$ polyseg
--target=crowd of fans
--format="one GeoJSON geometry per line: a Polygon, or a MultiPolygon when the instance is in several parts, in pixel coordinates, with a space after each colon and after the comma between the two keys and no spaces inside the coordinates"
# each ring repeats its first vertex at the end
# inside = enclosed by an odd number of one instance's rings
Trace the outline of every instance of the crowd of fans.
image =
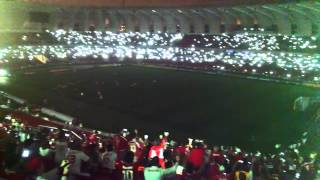
{"type": "MultiPolygon", "coordinates": [[[[142,33],[136,32],[122,33],[100,32],[92,31],[82,32],[58,30],[56,31],[47,31],[46,33],[33,36],[37,38],[50,36],[50,43],[47,43],[12,46],[7,46],[0,49],[0,61],[7,62],[14,60],[34,60],[36,55],[44,55],[50,60],[65,60],[71,62],[79,61],[79,59],[89,57],[95,59],[100,59],[102,63],[112,59],[116,59],[120,61],[126,59],[146,63],[150,63],[180,66],[181,68],[192,67],[208,71],[219,72],[238,73],[247,76],[259,76],[272,79],[276,78],[294,81],[318,83],[320,81],[319,68],[319,54],[317,54],[319,41],[317,37],[291,36],[246,33],[213,35],[191,35],[160,33],[142,33]]],[[[30,38],[23,35],[22,40],[28,42],[30,38]]]]}
{"type": "Polygon", "coordinates": [[[179,42],[179,46],[186,47],[210,48],[223,49],[241,49],[246,50],[269,51],[277,51],[292,52],[313,53],[317,53],[319,49],[319,41],[317,37],[313,36],[298,36],[292,35],[292,36],[268,34],[252,34],[245,32],[246,33],[232,34],[210,35],[185,35],[183,39],[179,42]]]}
{"type": "Polygon", "coordinates": [[[91,31],[84,32],[82,33],[74,31],[68,31],[70,32],[60,30],[56,31],[48,32],[62,44],[75,45],[90,45],[113,46],[130,46],[139,47],[166,46],[170,46],[174,42],[182,39],[182,34],[178,33],[177,34],[161,33],[152,33],[148,32],[144,33],[135,32],[123,33],[101,32],[95,31],[91,32],[91,31]]]}
{"type": "MultiPolygon", "coordinates": [[[[276,153],[248,152],[237,147],[216,145],[211,145],[200,139],[188,139],[184,142],[176,142],[168,131],[153,139],[135,129],[132,133],[125,129],[116,134],[101,133],[100,131],[84,129],[80,123],[64,124],[42,118],[35,123],[34,113],[28,105],[12,108],[7,106],[0,108],[0,177],[10,179],[92,179],[157,180],[163,179],[200,180],[204,179],[215,180],[273,180],[277,179],[290,180],[294,179],[311,180],[320,178],[319,159],[317,153],[302,153],[298,149],[306,143],[306,139],[287,148],[276,145],[276,153]]],[[[272,78],[301,81],[320,82],[319,46],[319,38],[315,37],[293,36],[247,33],[212,35],[191,35],[160,33],[141,33],[137,32],[121,33],[86,31],[82,32],[58,30],[44,33],[26,34],[19,34],[19,38],[14,40],[18,45],[1,46],[0,51],[0,61],[4,63],[14,60],[34,60],[36,55],[44,55],[50,60],[64,60],[75,62],[87,57],[107,62],[111,59],[122,60],[135,60],[144,64],[179,68],[196,69],[208,71],[234,73],[272,78]]]]}
{"type": "Polygon", "coordinates": [[[189,139],[184,142],[176,142],[169,132],[165,132],[157,137],[152,139],[146,135],[141,134],[136,129],[131,133],[126,128],[117,134],[106,134],[99,131],[84,129],[78,121],[71,124],[66,124],[45,118],[35,121],[33,116],[36,111],[26,104],[13,106],[13,102],[6,102],[6,108],[1,110],[0,135],[0,177],[11,179],[86,179],[152,180],[169,179],[194,180],[201,179],[220,180],[271,180],[276,179],[291,180],[296,179],[311,180],[320,178],[318,153],[304,153],[299,151],[300,147],[307,141],[305,140],[288,147],[275,146],[277,153],[246,152],[238,147],[211,145],[200,139],[189,139]]]}

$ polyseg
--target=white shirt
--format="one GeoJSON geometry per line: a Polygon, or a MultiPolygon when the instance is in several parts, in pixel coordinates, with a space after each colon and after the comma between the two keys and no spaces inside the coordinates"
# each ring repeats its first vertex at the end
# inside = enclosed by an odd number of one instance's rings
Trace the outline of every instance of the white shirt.
{"type": "Polygon", "coordinates": [[[65,159],[66,155],[68,149],[67,144],[68,143],[64,142],[57,141],[55,144],[55,161],[56,163],[60,163],[61,161],[65,159]]]}
{"type": "Polygon", "coordinates": [[[71,150],[67,153],[67,157],[72,156],[76,157],[75,158],[75,161],[73,163],[70,167],[70,173],[74,174],[83,175],[85,174],[83,173],[81,173],[81,162],[84,161],[85,161],[85,162],[89,160],[89,158],[84,152],[76,150],[71,150]]]}
{"type": "Polygon", "coordinates": [[[117,158],[117,154],[113,151],[108,152],[107,150],[106,152],[102,153],[101,157],[102,161],[102,165],[104,168],[113,169],[111,170],[115,169],[115,163],[117,158]]]}

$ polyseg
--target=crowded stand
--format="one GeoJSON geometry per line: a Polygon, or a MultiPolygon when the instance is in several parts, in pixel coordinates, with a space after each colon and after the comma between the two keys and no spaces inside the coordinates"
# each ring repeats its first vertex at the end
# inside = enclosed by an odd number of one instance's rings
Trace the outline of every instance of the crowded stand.
{"type": "Polygon", "coordinates": [[[91,45],[114,46],[139,46],[143,47],[162,46],[170,46],[173,42],[181,39],[183,34],[177,33],[178,34],[159,33],[161,32],[156,33],[152,33],[148,32],[144,33],[135,32],[123,33],[103,32],[93,31],[82,32],[70,31],[69,32],[61,30],[52,32],[48,32],[62,44],[73,45],[91,45]]]}
{"type": "Polygon", "coordinates": [[[200,139],[190,138],[183,142],[176,142],[169,132],[164,132],[157,137],[151,138],[146,134],[142,134],[136,129],[131,132],[125,129],[118,133],[112,134],[83,128],[80,122],[75,121],[64,123],[55,119],[51,119],[40,113],[37,106],[19,102],[11,96],[3,96],[1,97],[0,150],[0,177],[8,179],[92,179],[132,180],[139,179],[153,180],[168,179],[195,180],[199,179],[222,180],[243,180],[252,179],[256,180],[283,179],[297,179],[308,180],[320,178],[319,161],[317,153],[313,151],[302,151],[308,140],[309,132],[304,132],[300,141],[287,147],[276,143],[274,153],[258,152],[248,152],[235,146],[211,145],[200,139]]]}
{"type": "Polygon", "coordinates": [[[46,32],[30,32],[26,33],[20,32],[0,32],[1,39],[0,46],[0,47],[14,44],[25,45],[42,45],[46,44],[47,45],[51,44],[51,45],[59,43],[56,39],[55,37],[54,37],[50,34],[46,32]]]}
{"type": "Polygon", "coordinates": [[[63,59],[73,63],[79,62],[79,59],[88,57],[94,59],[101,59],[101,62],[107,62],[111,59],[114,58],[120,61],[126,59],[134,59],[141,63],[152,64],[156,62],[155,64],[171,65],[172,64],[178,67],[185,68],[189,68],[208,71],[233,72],[246,75],[252,75],[265,77],[270,79],[275,78],[283,79],[302,82],[319,82],[319,73],[318,75],[319,66],[318,62],[319,54],[308,55],[310,54],[304,54],[268,52],[248,51],[218,50],[208,50],[192,48],[174,48],[170,47],[158,48],[146,48],[114,47],[88,46],[77,46],[73,47],[63,46],[19,46],[15,48],[11,47],[4,49],[0,52],[0,56],[3,62],[10,62],[7,58],[24,60],[25,59],[34,60],[36,55],[45,54],[51,60],[59,60],[63,59]]]}
{"type": "Polygon", "coordinates": [[[319,137],[320,101],[317,90],[320,86],[320,46],[319,25],[320,2],[313,1],[265,0],[252,1],[240,0],[219,1],[197,0],[164,1],[160,0],[118,0],[114,1],[92,0],[71,1],[55,0],[6,0],[1,2],[0,33],[0,180],[320,180],[320,154],[319,137]],[[235,82],[233,77],[242,78],[235,82]]]}
{"type": "Polygon", "coordinates": [[[0,35],[8,39],[2,40],[2,44],[37,45],[54,45],[92,45],[115,46],[143,46],[141,47],[164,46],[191,47],[221,49],[247,50],[270,51],[296,52],[305,53],[316,53],[319,49],[319,40],[317,36],[286,35],[269,33],[263,33],[263,31],[248,31],[217,34],[184,34],[178,33],[174,34],[157,32],[153,33],[148,32],[144,33],[136,32],[119,33],[96,31],[82,31],[84,32],[72,31],[57,30],[55,31],[48,31],[37,33],[2,33],[0,35]]]}
{"type": "MultiPolygon", "coordinates": [[[[309,82],[316,83],[320,81],[319,70],[319,54],[315,53],[318,49],[319,40],[315,37],[311,37],[257,34],[251,33],[212,35],[191,35],[160,33],[142,33],[136,32],[122,33],[100,32],[92,31],[82,32],[58,30],[56,31],[46,31],[47,35],[38,35],[45,38],[49,36],[56,41],[49,40],[47,44],[38,45],[34,44],[13,46],[7,46],[0,49],[0,58],[2,62],[6,62],[20,60],[34,60],[36,56],[43,55],[50,61],[59,60],[64,60],[74,63],[86,58],[98,59],[102,62],[107,62],[111,59],[120,61],[129,59],[141,63],[153,65],[173,66],[177,68],[202,70],[212,72],[234,73],[246,76],[252,76],[267,79],[276,79],[299,82],[309,82]]],[[[23,36],[22,39],[28,39],[28,36],[23,36]]]]}
{"type": "Polygon", "coordinates": [[[223,33],[218,35],[204,34],[186,34],[184,35],[180,33],[175,34],[163,33],[160,32],[156,33],[149,33],[151,32],[141,33],[137,32],[121,33],[90,31],[82,32],[57,30],[59,31],[47,32],[49,33],[62,44],[75,45],[83,44],[84,45],[129,46],[147,47],[158,46],[167,46],[190,47],[204,48],[223,49],[246,50],[269,51],[299,52],[308,53],[314,53],[319,50],[318,46],[320,42],[316,36],[302,36],[292,35],[270,34],[266,34],[258,32],[240,32],[236,34],[230,33],[223,33]]]}
{"type": "Polygon", "coordinates": [[[319,43],[318,39],[314,36],[298,36],[292,35],[292,36],[268,34],[261,34],[257,33],[253,34],[251,33],[245,32],[238,34],[228,34],[224,33],[220,35],[188,35],[184,36],[183,40],[179,42],[179,46],[186,47],[210,48],[223,49],[240,49],[247,50],[270,51],[298,52],[307,53],[316,53],[319,49],[318,47],[319,43]]]}

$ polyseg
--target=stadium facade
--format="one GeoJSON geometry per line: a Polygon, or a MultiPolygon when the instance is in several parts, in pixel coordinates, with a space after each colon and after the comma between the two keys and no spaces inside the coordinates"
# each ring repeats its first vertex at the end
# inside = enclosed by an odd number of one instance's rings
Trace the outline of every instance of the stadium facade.
{"type": "Polygon", "coordinates": [[[173,33],[178,31],[184,33],[205,33],[216,34],[226,32],[238,31],[244,28],[263,28],[269,33],[279,33],[288,35],[292,34],[305,35],[313,35],[318,33],[320,29],[320,2],[310,1],[283,3],[277,3],[265,1],[253,1],[235,0],[231,1],[191,0],[155,0],[151,1],[139,0],[106,0],[104,1],[94,0],[5,0],[0,2],[0,31],[9,31],[34,32],[46,29],[54,30],[60,28],[68,30],[72,29],[82,31],[93,29],[101,31],[107,30],[112,32],[133,31],[145,32],[149,31],[153,32],[162,31],[173,33]]]}

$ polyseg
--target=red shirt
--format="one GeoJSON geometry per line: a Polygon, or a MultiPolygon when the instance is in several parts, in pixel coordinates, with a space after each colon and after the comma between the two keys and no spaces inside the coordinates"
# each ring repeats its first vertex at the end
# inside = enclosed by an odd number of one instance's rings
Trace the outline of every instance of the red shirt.
{"type": "Polygon", "coordinates": [[[222,164],[223,164],[225,158],[224,157],[223,153],[219,152],[220,151],[216,151],[212,152],[212,154],[211,158],[213,158],[217,163],[222,164]]]}
{"type": "Polygon", "coordinates": [[[33,157],[27,161],[25,165],[25,168],[31,171],[35,171],[41,167],[41,158],[39,157],[33,157]]]}
{"type": "Polygon", "coordinates": [[[129,145],[127,139],[125,137],[118,135],[117,135],[113,137],[113,141],[117,154],[119,154],[121,152],[129,149],[129,145]]]}
{"type": "Polygon", "coordinates": [[[152,146],[149,152],[149,158],[152,158],[156,156],[159,158],[159,163],[162,168],[165,168],[164,156],[163,154],[164,150],[162,146],[161,145],[159,146],[152,146]]]}
{"type": "Polygon", "coordinates": [[[186,147],[184,146],[178,146],[175,150],[175,152],[179,154],[180,155],[186,155],[186,147]]]}
{"type": "Polygon", "coordinates": [[[195,168],[200,168],[201,164],[202,165],[204,161],[204,157],[205,153],[204,149],[198,148],[194,149],[192,149],[189,156],[188,161],[192,163],[195,168]]]}
{"type": "Polygon", "coordinates": [[[212,179],[216,176],[221,174],[219,170],[219,168],[218,164],[214,163],[210,163],[209,166],[207,174],[210,180],[211,179],[212,179]]]}
{"type": "Polygon", "coordinates": [[[152,158],[156,156],[160,159],[164,159],[163,153],[164,149],[160,146],[152,146],[149,152],[149,158],[152,158]]]}
{"type": "Polygon", "coordinates": [[[210,178],[210,180],[231,180],[231,177],[229,175],[225,174],[222,174],[218,175],[214,176],[216,177],[210,178]]]}

